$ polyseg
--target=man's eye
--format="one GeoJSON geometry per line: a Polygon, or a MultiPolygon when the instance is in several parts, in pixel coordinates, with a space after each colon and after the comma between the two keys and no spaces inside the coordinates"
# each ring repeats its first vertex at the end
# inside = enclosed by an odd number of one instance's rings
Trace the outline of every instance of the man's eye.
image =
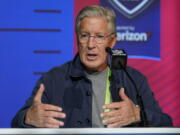
{"type": "Polygon", "coordinates": [[[104,36],[102,35],[96,35],[96,37],[100,39],[104,38],[104,36]]]}
{"type": "Polygon", "coordinates": [[[88,37],[88,34],[81,34],[81,38],[85,38],[88,37]]]}

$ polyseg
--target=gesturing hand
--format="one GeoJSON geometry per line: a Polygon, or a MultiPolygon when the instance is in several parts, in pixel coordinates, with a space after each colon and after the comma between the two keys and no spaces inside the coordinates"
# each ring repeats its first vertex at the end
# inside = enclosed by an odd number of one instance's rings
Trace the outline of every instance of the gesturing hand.
{"type": "Polygon", "coordinates": [[[43,84],[41,84],[40,87],[37,92],[34,98],[32,106],[29,108],[26,114],[25,121],[26,124],[35,126],[36,127],[42,127],[53,128],[57,128],[63,126],[64,124],[63,122],[56,119],[54,118],[64,118],[67,116],[62,112],[62,108],[60,107],[48,104],[43,104],[41,101],[42,96],[45,88],[43,84]]]}
{"type": "Polygon", "coordinates": [[[104,104],[103,109],[109,109],[112,111],[102,113],[101,116],[102,117],[107,118],[102,121],[102,122],[110,128],[115,127],[125,126],[135,122],[140,121],[140,111],[139,107],[138,107],[133,103],[131,99],[129,99],[127,95],[124,92],[124,88],[121,88],[119,92],[119,96],[121,97],[122,101],[120,102],[114,102],[110,104],[105,105],[104,104]]]}

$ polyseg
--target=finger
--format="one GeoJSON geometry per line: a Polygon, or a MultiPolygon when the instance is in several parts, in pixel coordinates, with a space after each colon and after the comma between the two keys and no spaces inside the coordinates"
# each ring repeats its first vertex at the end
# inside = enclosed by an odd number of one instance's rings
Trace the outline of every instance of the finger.
{"type": "Polygon", "coordinates": [[[63,109],[61,107],[53,105],[48,104],[44,104],[42,105],[44,109],[44,110],[49,111],[62,111],[63,109]]]}
{"type": "Polygon", "coordinates": [[[65,118],[66,116],[66,114],[61,112],[47,111],[46,111],[44,115],[44,116],[48,117],[59,118],[65,118]]]}
{"type": "Polygon", "coordinates": [[[122,120],[122,117],[120,115],[115,117],[111,117],[108,119],[106,119],[101,122],[105,125],[107,125],[112,124],[118,122],[122,120]]]}
{"type": "Polygon", "coordinates": [[[103,105],[103,107],[101,108],[106,109],[113,109],[120,108],[125,105],[124,102],[112,102],[114,103],[103,105]]]}
{"type": "Polygon", "coordinates": [[[128,125],[129,123],[126,121],[122,121],[124,120],[120,121],[107,125],[107,128],[114,128],[128,125]]]}
{"type": "Polygon", "coordinates": [[[57,128],[61,126],[64,126],[64,122],[57,120],[51,117],[45,117],[44,127],[45,126],[46,127],[57,128]]]}
{"type": "Polygon", "coordinates": [[[101,113],[100,116],[103,117],[112,117],[121,115],[121,111],[119,110],[111,110],[113,111],[101,113]]]}
{"type": "Polygon", "coordinates": [[[61,120],[56,120],[56,119],[51,117],[47,117],[48,119],[47,118],[48,121],[46,122],[52,125],[60,126],[64,126],[64,122],[60,121],[61,120]]]}
{"type": "Polygon", "coordinates": [[[41,103],[41,100],[45,87],[43,84],[40,84],[40,87],[37,92],[34,98],[34,102],[37,103],[41,103]]]}
{"type": "Polygon", "coordinates": [[[119,92],[119,96],[120,96],[122,100],[128,100],[129,99],[127,95],[126,96],[124,88],[120,88],[119,92]]]}
{"type": "Polygon", "coordinates": [[[45,126],[42,127],[49,128],[59,128],[61,126],[55,125],[54,125],[46,123],[45,126]]]}

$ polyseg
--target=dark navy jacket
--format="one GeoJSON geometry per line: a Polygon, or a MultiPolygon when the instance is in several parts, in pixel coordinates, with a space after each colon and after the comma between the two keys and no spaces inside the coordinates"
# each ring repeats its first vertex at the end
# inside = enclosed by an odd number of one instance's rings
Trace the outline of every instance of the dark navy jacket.
{"type": "MultiPolygon", "coordinates": [[[[37,91],[41,82],[45,85],[45,91],[42,98],[43,103],[51,104],[62,107],[65,114],[66,112],[66,118],[62,119],[65,123],[64,128],[89,127],[93,127],[91,122],[92,118],[92,85],[90,80],[88,80],[84,72],[84,68],[80,61],[78,54],[74,59],[74,60],[67,63],[61,66],[54,68],[45,74],[41,77],[33,91],[32,95],[27,101],[25,105],[16,115],[12,121],[12,127],[27,127],[31,128],[33,126],[25,125],[24,122],[25,114],[27,110],[32,104],[33,98],[37,91]]],[[[172,122],[170,117],[162,112],[149,87],[146,78],[139,72],[131,67],[127,67],[128,72],[134,80],[136,84],[143,101],[144,106],[144,110],[146,115],[149,126],[153,127],[160,126],[171,126],[172,122]]],[[[117,71],[116,75],[119,79],[118,84],[113,84],[113,81],[111,85],[117,85],[118,88],[124,87],[127,94],[135,104],[138,104],[136,97],[137,93],[132,83],[123,71],[117,71]]],[[[130,126],[141,126],[136,124],[130,126]]],[[[117,99],[112,99],[115,100],[117,99]]]]}

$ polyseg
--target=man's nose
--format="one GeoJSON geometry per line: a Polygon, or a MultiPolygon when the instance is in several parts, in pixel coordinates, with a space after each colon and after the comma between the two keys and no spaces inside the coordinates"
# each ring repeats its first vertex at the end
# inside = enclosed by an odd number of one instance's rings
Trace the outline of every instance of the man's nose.
{"type": "Polygon", "coordinates": [[[97,45],[96,44],[95,37],[94,36],[90,36],[88,42],[88,48],[92,49],[93,48],[97,45]]]}

